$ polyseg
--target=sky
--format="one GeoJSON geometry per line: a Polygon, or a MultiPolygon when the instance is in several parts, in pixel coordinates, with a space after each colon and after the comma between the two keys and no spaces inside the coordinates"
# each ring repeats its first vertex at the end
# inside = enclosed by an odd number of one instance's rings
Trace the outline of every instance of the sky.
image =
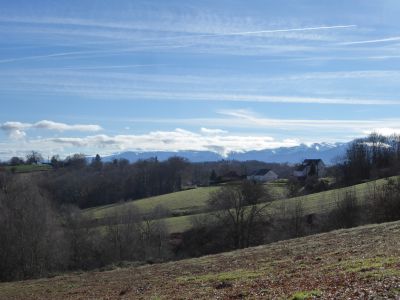
{"type": "Polygon", "coordinates": [[[5,160],[13,156],[25,156],[30,150],[40,151],[45,158],[57,154],[63,157],[75,153],[107,155],[127,150],[146,151],[208,150],[224,154],[231,152],[293,146],[303,143],[325,142],[329,143],[344,142],[375,132],[385,134],[400,133],[400,1],[396,0],[289,0],[273,1],[199,0],[195,1],[179,0],[116,0],[12,1],[0,0],[0,159],[5,160]]]}

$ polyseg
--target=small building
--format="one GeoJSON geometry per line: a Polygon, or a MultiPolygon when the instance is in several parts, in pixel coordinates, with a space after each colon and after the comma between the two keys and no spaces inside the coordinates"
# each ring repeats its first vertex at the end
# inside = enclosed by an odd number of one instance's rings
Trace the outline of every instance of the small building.
{"type": "Polygon", "coordinates": [[[278,179],[278,175],[273,171],[269,169],[260,169],[247,176],[247,179],[252,181],[259,182],[269,182],[278,179]]]}
{"type": "Polygon", "coordinates": [[[315,176],[319,178],[326,176],[326,167],[324,163],[321,159],[305,159],[301,165],[294,171],[293,175],[299,179],[306,179],[306,178],[315,176]]]}

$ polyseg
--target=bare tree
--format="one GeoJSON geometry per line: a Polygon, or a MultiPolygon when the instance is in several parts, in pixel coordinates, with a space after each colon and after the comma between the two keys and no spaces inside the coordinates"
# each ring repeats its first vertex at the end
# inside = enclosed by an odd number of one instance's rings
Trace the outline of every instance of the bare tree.
{"type": "Polygon", "coordinates": [[[290,230],[293,236],[295,237],[299,237],[303,235],[305,230],[304,225],[305,218],[304,213],[304,207],[303,203],[301,199],[297,199],[293,205],[289,208],[289,220],[290,230]]]}
{"type": "Polygon", "coordinates": [[[21,158],[17,157],[13,157],[9,160],[9,164],[12,166],[16,166],[22,164],[24,164],[24,160],[21,158]]]}
{"type": "Polygon", "coordinates": [[[35,151],[31,151],[30,153],[26,155],[26,163],[29,164],[36,164],[44,160],[42,156],[39,152],[35,151]]]}
{"type": "Polygon", "coordinates": [[[287,238],[299,237],[305,235],[305,222],[307,218],[305,215],[303,200],[301,198],[297,199],[288,199],[279,201],[279,203],[276,208],[275,215],[275,225],[274,232],[277,240],[282,239],[282,237],[287,238]]]}
{"type": "Polygon", "coordinates": [[[240,186],[224,186],[212,193],[208,202],[208,206],[214,216],[224,225],[225,225],[232,240],[234,248],[244,248],[249,246],[254,234],[257,223],[259,223],[265,220],[265,210],[269,203],[270,198],[264,186],[252,183],[248,181],[244,181],[240,186]]]}
{"type": "Polygon", "coordinates": [[[63,231],[57,219],[57,216],[46,196],[32,183],[28,177],[16,177],[11,180],[4,183],[0,193],[0,279],[6,280],[19,279],[41,276],[53,271],[63,269],[66,265],[67,256],[64,235],[63,231]]]}
{"type": "Polygon", "coordinates": [[[168,253],[167,245],[168,235],[166,226],[165,222],[163,218],[165,218],[170,215],[170,211],[163,206],[159,205],[154,207],[150,212],[142,217],[142,222],[140,222],[141,239],[143,246],[145,259],[148,261],[152,261],[154,259],[161,259],[165,257],[168,253]]]}
{"type": "Polygon", "coordinates": [[[387,180],[384,185],[378,186],[374,186],[372,191],[369,194],[367,203],[369,211],[369,215],[371,219],[371,221],[380,223],[381,222],[394,221],[400,219],[400,178],[392,179],[387,180]]]}
{"type": "Polygon", "coordinates": [[[344,195],[340,194],[337,195],[336,203],[336,207],[329,213],[329,219],[327,223],[328,226],[335,226],[332,228],[350,228],[359,225],[360,219],[361,207],[358,201],[355,191],[347,191],[344,195]]]}
{"type": "Polygon", "coordinates": [[[107,216],[108,223],[106,226],[106,238],[109,243],[111,253],[109,254],[114,261],[133,260],[141,257],[138,243],[140,236],[140,222],[141,222],[139,209],[134,206],[130,205],[122,205],[113,211],[114,212],[107,216]]]}

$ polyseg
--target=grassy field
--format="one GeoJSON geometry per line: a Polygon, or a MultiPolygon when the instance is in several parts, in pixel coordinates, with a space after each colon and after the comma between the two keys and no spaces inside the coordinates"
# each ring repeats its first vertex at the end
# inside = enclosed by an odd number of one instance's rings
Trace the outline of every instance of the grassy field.
{"type": "MultiPolygon", "coordinates": [[[[98,219],[102,218],[107,215],[111,214],[122,206],[126,208],[132,205],[136,206],[143,213],[147,213],[157,206],[161,205],[169,210],[176,215],[190,215],[198,213],[204,209],[211,192],[215,191],[219,188],[215,186],[209,187],[201,187],[173,193],[132,201],[125,203],[120,203],[87,209],[84,213],[93,218],[98,219]]],[[[286,193],[286,184],[281,182],[276,183],[271,183],[264,185],[270,192],[274,199],[280,199],[285,197],[286,193]]]]}
{"type": "Polygon", "coordinates": [[[52,169],[53,168],[49,165],[40,165],[32,164],[30,165],[25,165],[9,166],[5,166],[4,169],[18,173],[23,173],[41,171],[47,171],[52,169]]]}
{"type": "MultiPolygon", "coordinates": [[[[338,197],[341,197],[348,192],[354,192],[359,200],[363,201],[368,194],[372,191],[374,187],[382,186],[386,181],[386,179],[380,179],[372,182],[364,183],[349,187],[338,189],[297,197],[273,201],[268,208],[267,213],[278,214],[282,213],[282,208],[284,207],[288,208],[293,207],[296,202],[301,201],[304,210],[303,211],[304,215],[315,213],[319,214],[328,212],[335,208],[338,197]]],[[[170,232],[182,232],[189,229],[192,225],[192,220],[193,216],[201,217],[208,215],[203,213],[204,214],[191,215],[175,217],[165,219],[166,226],[170,232]]]]}
{"type": "Polygon", "coordinates": [[[121,206],[128,207],[133,205],[139,208],[141,212],[145,213],[150,211],[157,206],[161,205],[168,209],[173,213],[188,213],[188,214],[197,212],[203,208],[208,198],[210,193],[218,189],[217,187],[199,187],[201,188],[192,189],[159,196],[151,197],[129,202],[113,204],[99,207],[91,208],[84,211],[86,213],[94,218],[102,218],[108,214],[112,214],[115,210],[120,209],[121,206]]]}
{"type": "Polygon", "coordinates": [[[193,259],[139,267],[121,268],[108,271],[69,274],[52,278],[0,284],[0,299],[7,299],[313,299],[400,299],[400,222],[394,222],[377,225],[372,225],[289,240],[267,245],[193,259]]]}
{"type": "MultiPolygon", "coordinates": [[[[198,218],[202,218],[206,216],[213,217],[207,213],[197,213],[203,209],[210,192],[215,190],[219,187],[205,187],[144,199],[120,204],[116,204],[88,209],[84,212],[89,216],[99,219],[116,209],[123,207],[127,208],[131,205],[135,205],[140,208],[142,212],[148,212],[157,205],[162,204],[174,213],[183,213],[183,215],[163,219],[169,232],[182,232],[191,228],[193,217],[198,218]]],[[[293,208],[296,202],[301,201],[304,215],[315,213],[318,214],[328,212],[335,208],[337,199],[349,192],[354,192],[360,201],[363,201],[368,194],[372,191],[374,187],[379,187],[385,183],[386,179],[377,180],[348,187],[298,197],[282,199],[286,189],[285,185],[279,184],[274,184],[270,189],[275,189],[275,194],[278,200],[273,201],[265,213],[276,215],[282,214],[283,208],[293,208]]]]}

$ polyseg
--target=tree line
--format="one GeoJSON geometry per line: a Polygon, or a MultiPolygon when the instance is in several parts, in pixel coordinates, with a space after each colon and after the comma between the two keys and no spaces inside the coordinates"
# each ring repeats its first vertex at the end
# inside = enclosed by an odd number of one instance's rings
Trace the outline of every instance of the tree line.
{"type": "Polygon", "coordinates": [[[51,172],[43,173],[41,177],[40,186],[45,190],[50,193],[52,198],[60,204],[69,204],[76,205],[80,208],[85,208],[115,203],[122,201],[132,200],[174,192],[181,190],[183,185],[182,181],[185,176],[189,164],[185,159],[177,157],[173,157],[165,161],[160,162],[156,158],[141,161],[131,164],[126,160],[117,160],[110,163],[103,163],[98,155],[88,165],[86,158],[81,155],[75,155],[62,162],[53,163],[57,168],[51,172]]]}
{"type": "Polygon", "coordinates": [[[133,206],[128,209],[122,208],[113,212],[105,218],[109,221],[101,226],[95,227],[91,225],[90,218],[86,216],[75,206],[67,205],[57,206],[51,199],[49,193],[39,187],[33,176],[11,176],[6,173],[0,173],[0,281],[20,280],[51,275],[70,270],[87,270],[131,262],[146,263],[169,259],[168,237],[165,226],[161,218],[166,216],[165,210],[158,206],[149,213],[145,214],[133,206]]]}
{"type": "Polygon", "coordinates": [[[336,167],[336,173],[337,181],[343,185],[351,185],[367,180],[387,177],[397,175],[400,171],[400,135],[385,136],[374,133],[365,138],[354,140],[349,146],[344,156],[339,162],[336,167]]]}
{"type": "MultiPolygon", "coordinates": [[[[128,201],[180,191],[185,188],[190,188],[198,186],[207,186],[211,183],[210,176],[213,172],[218,178],[232,172],[243,177],[257,169],[264,168],[272,168],[283,177],[289,177],[293,168],[286,164],[266,163],[255,161],[240,162],[236,161],[227,161],[196,163],[191,163],[182,157],[172,157],[164,161],[159,161],[156,157],[131,163],[124,159],[114,160],[110,162],[103,162],[102,158],[98,155],[91,159],[82,154],[75,154],[62,159],[56,155],[52,157],[48,163],[54,168],[50,171],[35,175],[41,180],[37,183],[50,194],[51,198],[59,204],[71,204],[83,208],[105,205],[124,201],[128,201]]],[[[9,160],[8,165],[13,166],[24,164],[40,163],[43,159],[42,154],[32,150],[25,158],[14,157],[9,160]]]]}

